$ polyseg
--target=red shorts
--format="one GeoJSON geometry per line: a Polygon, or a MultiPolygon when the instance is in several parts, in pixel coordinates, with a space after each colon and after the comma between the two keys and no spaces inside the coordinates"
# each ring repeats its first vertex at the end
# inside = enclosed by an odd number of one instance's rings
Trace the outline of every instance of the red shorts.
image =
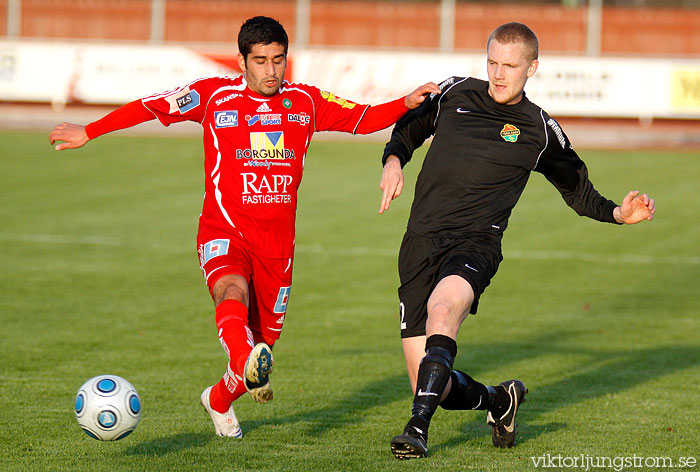
{"type": "Polygon", "coordinates": [[[265,340],[277,340],[280,336],[284,321],[291,288],[293,258],[280,259],[260,257],[245,249],[238,240],[217,233],[209,233],[205,235],[200,232],[197,243],[200,263],[207,285],[211,293],[215,284],[222,276],[235,274],[243,276],[249,283],[249,327],[254,334],[261,334],[265,340]]]}

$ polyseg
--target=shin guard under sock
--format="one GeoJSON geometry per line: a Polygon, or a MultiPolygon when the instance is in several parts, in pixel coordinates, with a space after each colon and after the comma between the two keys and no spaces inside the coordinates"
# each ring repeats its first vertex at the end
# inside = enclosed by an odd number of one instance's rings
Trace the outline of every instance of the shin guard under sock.
{"type": "Polygon", "coordinates": [[[426,356],[422,359],[418,372],[416,391],[412,408],[412,417],[406,427],[407,433],[412,429],[427,438],[429,423],[438,406],[440,399],[449,379],[457,349],[456,341],[444,335],[431,335],[426,342],[426,356]]]}

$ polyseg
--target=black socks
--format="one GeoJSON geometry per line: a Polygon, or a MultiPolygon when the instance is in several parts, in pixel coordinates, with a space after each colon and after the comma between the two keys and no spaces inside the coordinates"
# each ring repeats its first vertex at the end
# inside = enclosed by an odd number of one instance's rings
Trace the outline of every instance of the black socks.
{"type": "Polygon", "coordinates": [[[405,433],[416,432],[426,438],[430,421],[438,406],[442,395],[449,379],[457,349],[456,341],[447,336],[441,335],[432,335],[426,341],[426,355],[421,362],[418,373],[415,395],[412,410],[412,417],[406,426],[405,433]]]}
{"type": "Polygon", "coordinates": [[[451,374],[452,382],[450,392],[440,405],[443,408],[447,410],[488,410],[493,411],[496,406],[503,403],[501,397],[503,392],[499,392],[500,389],[482,384],[474,380],[468,374],[454,369],[451,374]]]}
{"type": "Polygon", "coordinates": [[[500,417],[508,410],[510,403],[510,397],[504,388],[500,386],[487,386],[476,381],[467,374],[452,368],[457,351],[456,341],[447,336],[441,335],[432,335],[426,341],[426,355],[422,360],[419,367],[415,394],[412,409],[412,417],[404,430],[404,434],[420,435],[427,440],[427,434],[431,419],[437,409],[438,405],[447,410],[488,410],[496,417],[500,417]],[[446,398],[440,403],[440,399],[450,378],[452,382],[450,391],[446,398]]]}

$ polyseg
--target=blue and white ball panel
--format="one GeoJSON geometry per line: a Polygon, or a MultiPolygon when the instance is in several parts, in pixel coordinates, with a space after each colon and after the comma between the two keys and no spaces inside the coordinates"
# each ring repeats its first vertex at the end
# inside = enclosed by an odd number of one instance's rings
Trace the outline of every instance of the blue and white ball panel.
{"type": "Polygon", "coordinates": [[[129,435],[138,425],[142,408],[141,400],[133,385],[121,377],[112,375],[101,375],[90,379],[82,385],[76,396],[74,407],[77,421],[85,433],[95,439],[105,441],[119,440],[129,435]]]}

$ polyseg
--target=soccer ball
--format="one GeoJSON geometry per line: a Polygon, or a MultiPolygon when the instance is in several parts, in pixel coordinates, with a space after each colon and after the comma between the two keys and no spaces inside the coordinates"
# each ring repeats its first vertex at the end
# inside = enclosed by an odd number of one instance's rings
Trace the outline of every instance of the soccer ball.
{"type": "Polygon", "coordinates": [[[78,423],[86,434],[95,439],[105,441],[119,440],[129,435],[136,427],[140,421],[141,401],[137,392],[130,382],[121,377],[113,375],[100,375],[90,379],[81,386],[77,394],[75,402],[75,412],[78,423]]]}

